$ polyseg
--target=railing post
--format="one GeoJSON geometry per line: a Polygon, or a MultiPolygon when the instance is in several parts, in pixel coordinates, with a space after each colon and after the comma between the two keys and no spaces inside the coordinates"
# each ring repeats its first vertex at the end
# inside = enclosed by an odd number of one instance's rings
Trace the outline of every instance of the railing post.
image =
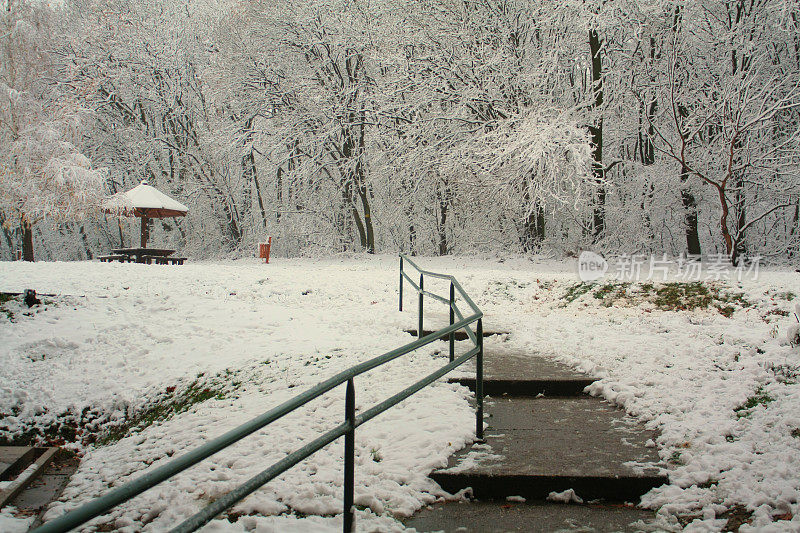
{"type": "Polygon", "coordinates": [[[402,312],[403,310],[403,281],[404,283],[403,274],[403,270],[404,264],[402,255],[400,258],[399,281],[399,311],[402,312]]]}
{"type": "Polygon", "coordinates": [[[476,436],[479,440],[483,440],[484,436],[483,421],[483,404],[484,400],[483,389],[483,359],[484,353],[483,328],[482,317],[477,322],[477,334],[478,350],[476,362],[476,402],[477,406],[476,413],[476,436]]]}
{"type": "Polygon", "coordinates": [[[352,533],[354,530],[354,514],[353,510],[354,498],[354,455],[355,433],[355,395],[353,378],[347,381],[345,404],[345,418],[350,428],[345,435],[344,448],[344,466],[343,529],[343,533],[352,533]]]}
{"type": "MultiPolygon", "coordinates": [[[[450,291],[449,300],[450,304],[449,317],[451,327],[454,323],[455,315],[453,306],[454,306],[455,295],[454,284],[451,280],[450,287],[450,291]]],[[[455,336],[455,332],[451,332],[449,335],[449,360],[451,363],[454,359],[455,349],[454,344],[455,336]]]]}
{"type": "Polygon", "coordinates": [[[424,278],[422,272],[420,275],[419,287],[418,314],[418,338],[422,339],[423,335],[423,300],[424,278]]]}

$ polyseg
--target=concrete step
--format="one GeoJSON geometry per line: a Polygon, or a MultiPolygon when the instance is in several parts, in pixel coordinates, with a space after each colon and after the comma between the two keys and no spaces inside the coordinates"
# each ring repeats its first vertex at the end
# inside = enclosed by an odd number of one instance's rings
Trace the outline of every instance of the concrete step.
{"type": "Polygon", "coordinates": [[[449,533],[492,533],[546,531],[617,532],[642,531],[636,524],[639,520],[645,523],[653,519],[655,513],[630,506],[606,504],[579,505],[537,502],[516,503],[512,502],[489,502],[466,501],[435,504],[424,509],[405,522],[406,527],[414,528],[420,533],[438,531],[449,533]]]}
{"type": "Polygon", "coordinates": [[[618,409],[596,398],[584,396],[571,398],[545,398],[497,397],[487,400],[485,407],[488,417],[484,443],[474,444],[451,457],[447,468],[433,472],[430,477],[452,494],[470,486],[477,499],[504,499],[508,496],[520,496],[530,499],[544,499],[551,492],[559,492],[572,488],[585,501],[600,499],[614,501],[637,502],[642,494],[668,481],[657,465],[659,458],[654,448],[646,447],[645,442],[656,437],[654,433],[643,429],[618,409]]]}
{"type": "MultiPolygon", "coordinates": [[[[594,377],[578,373],[565,365],[539,356],[530,354],[493,339],[485,343],[484,370],[484,394],[492,396],[536,396],[540,394],[547,396],[573,396],[582,394],[585,387],[595,381],[594,377]]],[[[475,362],[471,361],[464,365],[461,375],[457,375],[449,379],[450,382],[460,383],[475,391],[475,362]]]]}
{"type": "Polygon", "coordinates": [[[35,479],[40,476],[59,450],[59,448],[46,448],[32,447],[23,452],[17,449],[0,452],[0,456],[7,457],[17,455],[17,459],[2,472],[3,479],[6,483],[0,490],[0,508],[9,504],[35,479]]]}
{"type": "Polygon", "coordinates": [[[37,474],[27,479],[25,485],[6,503],[15,507],[17,513],[27,516],[37,516],[31,528],[32,529],[41,525],[41,518],[50,503],[58,499],[66,486],[70,478],[78,468],[79,460],[73,453],[55,448],[48,448],[54,451],[48,461],[39,469],[37,474]]]}
{"type": "MultiPolygon", "coordinates": [[[[536,380],[500,379],[488,378],[483,381],[484,394],[491,396],[529,396],[534,397],[540,394],[551,397],[558,396],[574,396],[583,394],[583,390],[595,380],[591,378],[578,378],[558,380],[536,380]]],[[[476,382],[475,378],[452,378],[447,381],[454,383],[458,383],[467,387],[475,392],[476,382]]]]}
{"type": "Polygon", "coordinates": [[[0,449],[0,481],[11,481],[27,468],[31,464],[35,461],[37,454],[36,448],[25,446],[2,446],[0,449]]]}
{"type": "MultiPolygon", "coordinates": [[[[465,330],[461,329],[454,332],[454,339],[458,341],[463,341],[468,339],[468,335],[465,330]]],[[[493,330],[484,330],[483,337],[489,337],[509,334],[505,332],[493,330]]],[[[416,337],[418,330],[417,328],[404,329],[404,332],[416,337]]],[[[437,331],[423,328],[423,336],[429,335],[437,331]]],[[[448,341],[449,339],[449,334],[440,337],[439,340],[448,341]]],[[[474,324],[470,327],[474,333],[476,329],[474,324]]],[[[440,327],[447,327],[444,325],[440,327]]]]}

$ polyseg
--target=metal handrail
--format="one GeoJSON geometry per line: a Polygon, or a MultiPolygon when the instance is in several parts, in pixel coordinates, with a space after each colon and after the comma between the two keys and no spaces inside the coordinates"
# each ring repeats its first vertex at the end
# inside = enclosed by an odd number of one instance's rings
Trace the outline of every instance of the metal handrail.
{"type": "Polygon", "coordinates": [[[338,386],[346,383],[345,406],[345,421],[287,456],[206,507],[174,528],[171,532],[186,532],[195,531],[271,480],[340,437],[345,436],[344,511],[344,533],[351,533],[354,525],[354,455],[355,429],[433,382],[470,359],[476,356],[476,437],[483,439],[483,403],[482,384],[483,340],[482,313],[453,276],[422,270],[405,255],[400,255],[400,311],[402,311],[403,279],[407,279],[419,294],[419,332],[417,340],[345,370],[337,374],[265,413],[150,472],[37,528],[34,533],[65,532],[79,526],[224,449],[338,386]],[[366,372],[418,349],[446,335],[450,338],[450,359],[449,363],[403,390],[356,416],[354,378],[366,372]],[[424,336],[422,332],[423,294],[450,305],[450,325],[424,336]],[[423,289],[425,275],[451,281],[449,301],[423,289]],[[475,346],[457,358],[454,357],[454,332],[464,328],[475,346]],[[420,286],[416,285],[403,271],[404,259],[420,273],[420,286]],[[465,318],[455,303],[455,289],[474,312],[465,318]],[[477,336],[468,326],[477,321],[477,336]]]}
{"type": "Polygon", "coordinates": [[[424,296],[432,297],[436,300],[448,304],[450,326],[429,334],[440,336],[448,335],[449,347],[449,358],[451,362],[455,360],[455,332],[463,327],[468,337],[478,350],[476,357],[476,435],[478,439],[483,439],[483,314],[455,277],[451,275],[438,273],[422,269],[406,254],[401,253],[399,271],[399,311],[403,312],[403,294],[404,280],[408,281],[418,294],[418,339],[422,340],[424,332],[424,296]],[[448,300],[424,289],[424,276],[447,280],[450,281],[449,294],[448,300]],[[473,314],[466,318],[456,304],[456,291],[472,310],[473,314]],[[405,272],[404,263],[410,264],[419,274],[419,284],[414,283],[410,276],[405,272]],[[477,333],[472,331],[468,324],[477,321],[477,333]],[[453,326],[460,324],[464,326],[453,329],[453,326]],[[458,316],[458,323],[454,320],[458,316]]]}

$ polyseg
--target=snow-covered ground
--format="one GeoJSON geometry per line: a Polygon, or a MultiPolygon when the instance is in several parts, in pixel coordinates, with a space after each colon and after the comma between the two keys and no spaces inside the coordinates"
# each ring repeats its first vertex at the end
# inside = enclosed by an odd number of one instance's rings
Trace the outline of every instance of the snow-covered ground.
{"type": "MultiPolygon", "coordinates": [[[[170,266],[86,263],[0,263],[0,292],[35,288],[38,292],[60,294],[32,313],[12,302],[4,306],[15,314],[14,323],[0,313],[0,437],[17,438],[36,430],[54,439],[64,436],[85,456],[61,503],[50,508],[50,518],[135,477],[255,416],[341,370],[410,341],[401,326],[413,326],[415,307],[409,293],[406,313],[397,313],[397,258],[360,256],[325,259],[276,259],[267,266],[252,260],[170,266]],[[175,407],[171,417],[154,408],[158,403],[175,407]],[[74,436],[57,424],[65,419],[77,430],[74,436]],[[126,424],[139,424],[139,429],[126,433],[126,424]],[[104,445],[90,444],[98,434],[104,445]]],[[[656,444],[669,469],[671,484],[647,494],[643,504],[661,510],[661,527],[674,527],[674,515],[697,516],[692,528],[718,530],[726,521],[718,515],[738,505],[754,512],[753,528],[800,529],[797,513],[800,488],[800,352],[785,340],[800,291],[800,273],[761,270],[758,280],[716,283],[722,295],[743,293],[744,300],[732,298],[726,316],[713,307],[688,311],[665,311],[633,290],[611,302],[590,291],[580,295],[574,263],[518,259],[422,258],[422,267],[454,274],[487,315],[487,326],[510,330],[509,342],[601,376],[591,392],[612,400],[662,434],[656,444]]],[[[397,519],[443,495],[426,474],[471,439],[474,421],[466,389],[439,382],[358,429],[356,446],[357,524],[364,531],[403,529],[397,519]]],[[[120,528],[160,530],[193,512],[343,419],[343,390],[337,390],[126,504],[102,521],[120,528]]],[[[208,530],[340,530],[341,522],[342,442],[336,442],[267,485],[233,509],[238,521],[218,520],[208,530]]],[[[444,363],[445,344],[438,343],[356,380],[357,407],[367,408],[444,363]]]]}

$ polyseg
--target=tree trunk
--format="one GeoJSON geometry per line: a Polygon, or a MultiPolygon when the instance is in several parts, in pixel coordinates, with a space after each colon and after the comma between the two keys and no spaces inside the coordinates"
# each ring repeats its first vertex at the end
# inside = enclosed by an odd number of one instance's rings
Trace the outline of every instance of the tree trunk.
{"type": "MultiPolygon", "coordinates": [[[[354,221],[358,229],[361,247],[370,254],[374,253],[375,249],[374,230],[369,199],[370,193],[364,162],[365,142],[365,118],[362,110],[357,112],[353,111],[347,112],[347,121],[340,127],[343,140],[341,152],[342,158],[339,163],[343,180],[343,193],[348,200],[354,221]],[[354,200],[353,190],[361,203],[363,214],[363,221],[354,200]]],[[[358,63],[354,67],[348,66],[348,72],[353,72],[352,79],[357,79],[356,73],[360,72],[360,56],[358,56],[358,63]]]]}
{"type": "MultiPolygon", "coordinates": [[[[287,145],[288,152],[287,171],[287,175],[286,179],[287,185],[287,204],[294,204],[295,210],[300,211],[304,208],[304,204],[299,201],[299,197],[297,193],[301,189],[296,182],[297,178],[295,171],[297,168],[299,156],[298,150],[299,148],[299,140],[294,140],[287,145]]],[[[281,185],[277,192],[277,198],[279,209],[283,206],[283,190],[281,185]]]]}
{"type": "Polygon", "coordinates": [[[356,167],[356,177],[358,185],[358,192],[362,205],[364,216],[364,224],[366,232],[366,252],[370,254],[375,254],[375,245],[374,228],[371,213],[371,209],[369,200],[370,192],[366,174],[364,162],[365,152],[365,122],[366,118],[362,109],[359,114],[360,116],[360,123],[357,130],[358,134],[358,151],[356,167]]]}
{"type": "Polygon", "coordinates": [[[529,191],[526,187],[522,197],[527,207],[533,203],[528,214],[525,219],[522,230],[521,241],[522,248],[524,252],[531,252],[541,245],[545,237],[545,216],[544,209],[540,203],[531,200],[529,191]]]}
{"type": "MultiPolygon", "coordinates": [[[[367,234],[359,212],[354,200],[352,190],[352,182],[350,178],[346,178],[342,188],[342,197],[345,204],[345,209],[349,209],[352,216],[352,220],[356,227],[359,238],[359,242],[362,249],[367,248],[367,234]]],[[[342,234],[345,240],[349,239],[351,232],[348,227],[342,227],[342,234]]],[[[346,220],[346,216],[343,222],[344,224],[346,220]]]]}
{"type": "Polygon", "coordinates": [[[124,234],[122,227],[122,223],[121,219],[117,216],[117,228],[119,233],[120,243],[120,248],[124,248],[125,247],[125,243],[124,234]]]}
{"type": "Polygon", "coordinates": [[[735,238],[731,260],[734,265],[738,265],[740,258],[747,255],[746,235],[746,231],[742,229],[746,224],[746,209],[744,191],[743,192],[744,182],[739,173],[737,173],[736,188],[733,205],[736,225],[736,231],[735,238]]]}
{"type": "Polygon", "coordinates": [[[605,214],[606,192],[604,184],[605,180],[605,170],[603,164],[603,119],[602,114],[603,96],[601,43],[597,30],[591,29],[589,33],[589,41],[591,56],[591,72],[593,99],[591,108],[600,114],[595,121],[594,125],[589,126],[592,148],[592,175],[597,187],[596,196],[593,211],[593,242],[598,242],[605,230],[605,214]]]}
{"type": "Polygon", "coordinates": [[[34,262],[33,233],[33,229],[31,224],[27,218],[23,217],[21,223],[23,250],[23,260],[31,262],[34,262]]]}
{"type": "Polygon", "coordinates": [[[279,223],[280,221],[283,202],[283,196],[282,192],[283,182],[283,168],[279,166],[276,173],[276,202],[277,206],[276,213],[276,222],[279,223]]]}
{"type": "MultiPolygon", "coordinates": [[[[255,152],[251,144],[249,149],[243,158],[242,163],[244,177],[246,181],[252,183],[252,188],[255,190],[257,202],[260,212],[263,228],[266,229],[268,225],[267,217],[259,182],[255,161],[255,152]]],[[[247,137],[251,137],[249,133],[247,137]]]]}
{"type": "MultiPolygon", "coordinates": [[[[790,242],[793,241],[791,237],[795,237],[799,230],[800,226],[800,197],[798,197],[794,212],[793,223],[790,232],[790,242]]],[[[789,250],[789,257],[793,257],[796,253],[800,252],[800,245],[795,243],[794,248],[789,250]]]]}
{"type": "Polygon", "coordinates": [[[84,247],[87,259],[90,260],[94,257],[86,234],[84,225],[82,223],[79,227],[79,233],[81,237],[84,247]]]}
{"type": "Polygon", "coordinates": [[[729,207],[727,199],[725,195],[725,190],[722,186],[717,186],[717,190],[722,212],[720,219],[720,226],[724,244],[725,246],[725,251],[729,258],[733,258],[733,241],[729,230],[727,221],[729,214],[729,207]]]}
{"type": "Polygon", "coordinates": [[[3,234],[10,252],[11,252],[13,256],[13,245],[12,234],[6,226],[6,219],[4,213],[0,209],[0,228],[2,228],[3,234]]]}
{"type": "Polygon", "coordinates": [[[682,166],[680,175],[681,187],[680,193],[682,202],[684,209],[685,231],[688,255],[701,255],[701,249],[699,240],[697,207],[695,198],[688,186],[689,170],[684,166],[682,166]]]}
{"type": "Polygon", "coordinates": [[[443,256],[448,254],[447,230],[446,229],[449,202],[447,188],[443,191],[437,190],[437,194],[439,202],[439,219],[437,224],[438,234],[438,241],[439,255],[443,256]]]}
{"type": "Polygon", "coordinates": [[[369,191],[365,184],[359,187],[359,196],[361,201],[364,214],[364,224],[365,234],[364,247],[369,254],[375,254],[375,243],[374,230],[371,213],[371,209],[369,201],[369,191]]]}

